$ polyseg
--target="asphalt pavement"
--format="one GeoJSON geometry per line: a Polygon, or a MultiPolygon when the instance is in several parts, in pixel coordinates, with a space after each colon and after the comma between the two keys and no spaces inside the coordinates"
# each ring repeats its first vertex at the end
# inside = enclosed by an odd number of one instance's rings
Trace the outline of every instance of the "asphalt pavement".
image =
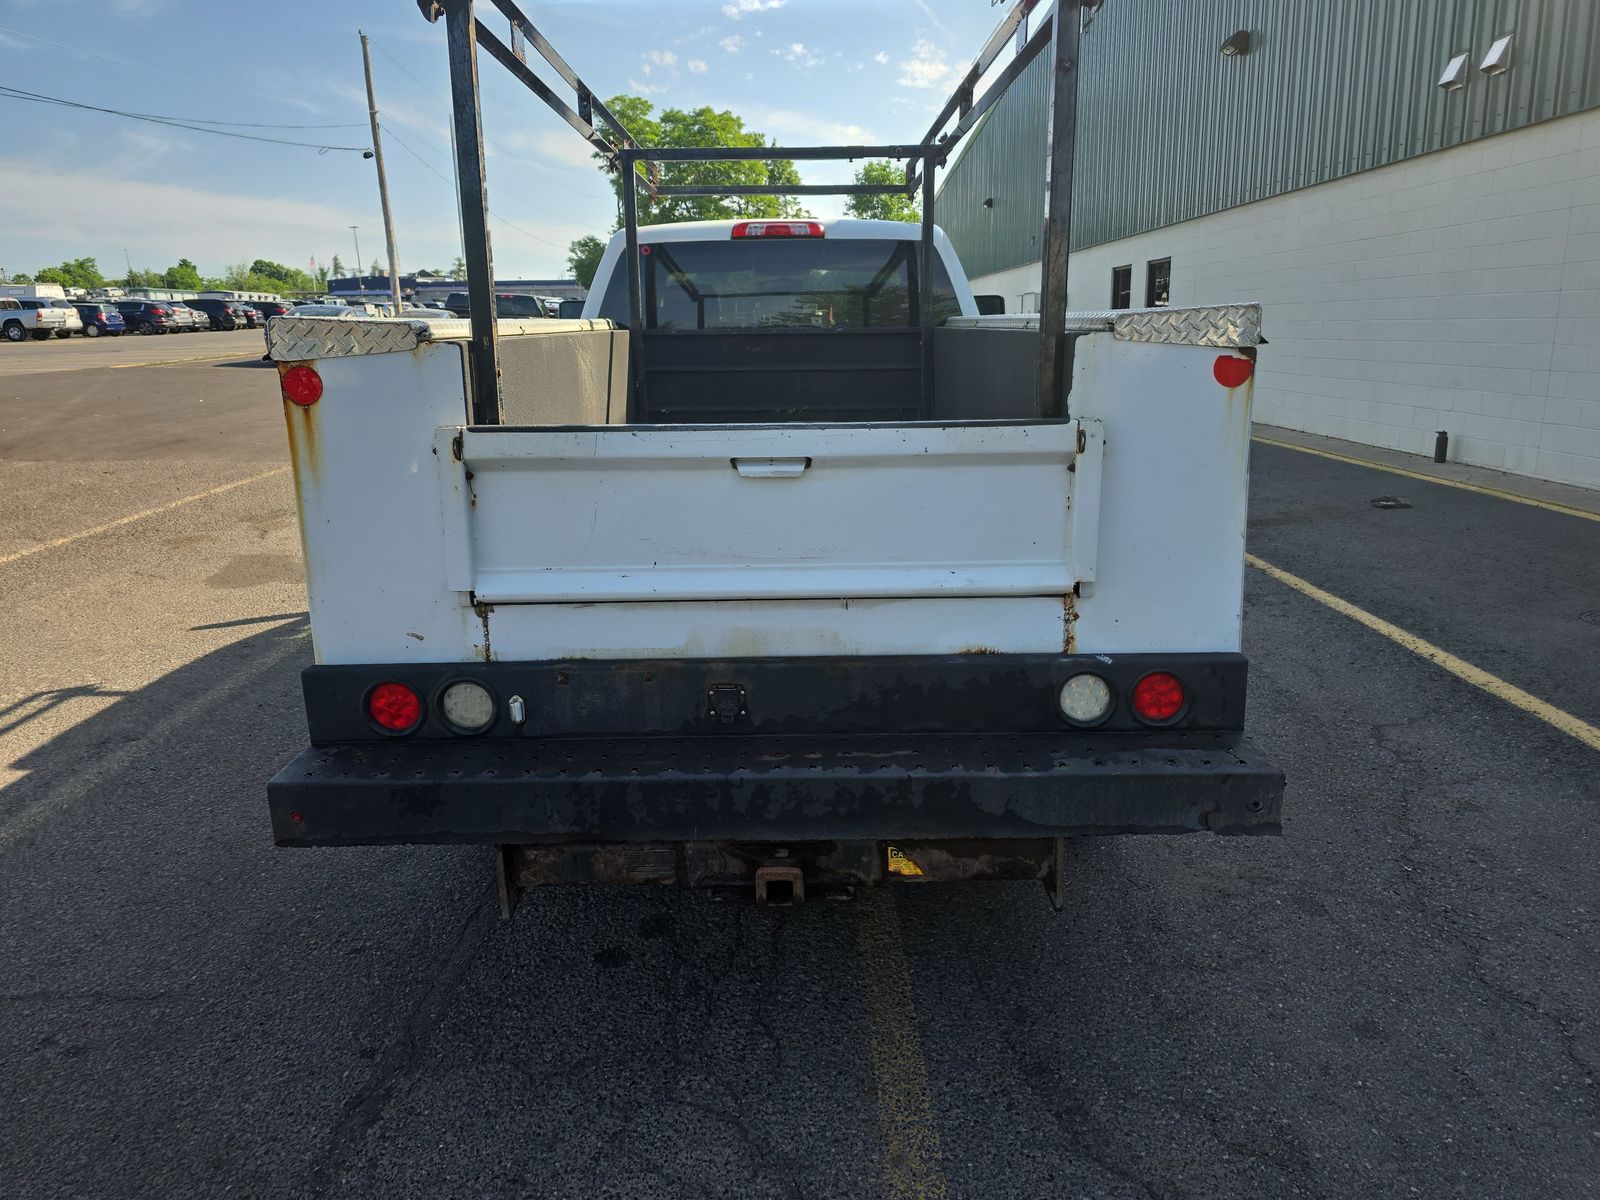
{"type": "MultiPolygon", "coordinates": [[[[275,376],[245,343],[235,359],[124,369],[160,341],[209,351],[223,335],[84,346],[107,361],[32,369],[58,346],[0,347],[0,1114],[0,1197],[818,1197],[1583,1197],[1600,1192],[1600,847],[1596,749],[1258,569],[1246,579],[1251,733],[1289,772],[1282,839],[1145,838],[1078,842],[1059,916],[1036,885],[966,885],[876,893],[855,902],[767,911],[654,889],[547,890],[501,923],[483,848],[273,849],[262,785],[305,741],[297,674],[312,658],[275,376]]],[[[1600,522],[1274,446],[1254,448],[1251,553],[1587,722],[1600,722],[1600,522]]]]}

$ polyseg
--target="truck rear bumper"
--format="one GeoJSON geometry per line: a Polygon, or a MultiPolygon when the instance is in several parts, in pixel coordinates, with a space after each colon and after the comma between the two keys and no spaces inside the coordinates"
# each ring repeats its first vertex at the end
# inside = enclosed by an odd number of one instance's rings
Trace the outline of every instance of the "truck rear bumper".
{"type": "Polygon", "coordinates": [[[267,786],[275,842],[291,846],[388,843],[597,844],[865,841],[896,839],[1032,839],[1124,833],[1270,834],[1279,832],[1284,776],[1246,740],[1222,734],[1087,738],[1071,734],[899,736],[580,739],[324,746],[307,749],[267,786]]]}

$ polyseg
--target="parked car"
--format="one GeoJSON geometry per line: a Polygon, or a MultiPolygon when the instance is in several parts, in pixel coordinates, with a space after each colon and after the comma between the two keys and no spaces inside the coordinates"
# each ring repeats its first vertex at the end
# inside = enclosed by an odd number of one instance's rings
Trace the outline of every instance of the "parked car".
{"type": "Polygon", "coordinates": [[[295,306],[291,315],[298,317],[336,317],[350,319],[368,316],[363,310],[341,304],[318,304],[304,304],[295,306]]]}
{"type": "Polygon", "coordinates": [[[294,311],[294,306],[290,303],[279,301],[261,301],[252,303],[250,307],[260,315],[262,325],[273,317],[287,315],[294,311]]]}
{"type": "MultiPolygon", "coordinates": [[[[202,309],[191,307],[187,308],[194,322],[195,331],[210,331],[220,327],[213,323],[209,314],[202,309]]],[[[188,302],[184,302],[187,307],[188,302]]]]}
{"type": "Polygon", "coordinates": [[[43,339],[53,332],[56,338],[65,339],[75,332],[82,332],[82,321],[72,303],[64,299],[54,299],[23,297],[17,300],[24,309],[42,313],[32,336],[43,339]],[[60,316],[51,316],[53,312],[60,316]]]}
{"type": "Polygon", "coordinates": [[[30,337],[43,340],[65,326],[64,315],[53,309],[25,303],[27,297],[0,297],[0,335],[9,341],[20,342],[30,337]]]}
{"type": "Polygon", "coordinates": [[[192,332],[198,328],[195,318],[195,310],[189,309],[184,301],[166,301],[165,303],[171,311],[175,321],[175,331],[182,332],[192,332]]]}
{"type": "Polygon", "coordinates": [[[250,307],[240,302],[218,298],[201,297],[185,302],[190,309],[207,314],[213,329],[232,330],[247,328],[256,323],[249,320],[250,307]]]}
{"type": "Polygon", "coordinates": [[[168,301],[125,300],[116,302],[116,307],[122,314],[128,330],[142,335],[161,334],[178,331],[179,326],[168,301]]]}
{"type": "Polygon", "coordinates": [[[125,319],[113,304],[89,300],[89,302],[79,302],[75,305],[83,325],[83,333],[89,337],[109,336],[118,337],[126,330],[125,319]]]}
{"type": "Polygon", "coordinates": [[[258,328],[264,325],[266,319],[254,303],[242,305],[246,328],[258,328]]]}
{"type": "MultiPolygon", "coordinates": [[[[496,309],[498,318],[544,317],[548,315],[539,298],[530,294],[507,293],[496,293],[496,309]]],[[[445,307],[462,319],[470,319],[470,301],[467,292],[454,292],[446,296],[445,307]]]]}

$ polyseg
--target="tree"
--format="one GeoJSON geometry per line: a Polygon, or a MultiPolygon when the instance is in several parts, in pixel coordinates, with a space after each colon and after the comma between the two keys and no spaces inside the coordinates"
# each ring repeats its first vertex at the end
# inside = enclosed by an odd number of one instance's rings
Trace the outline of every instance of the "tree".
{"type": "Polygon", "coordinates": [[[388,274],[383,268],[379,260],[375,258],[371,264],[368,274],[372,276],[380,276],[388,274]]]}
{"type": "Polygon", "coordinates": [[[9,278],[9,282],[16,284],[30,284],[34,282],[33,277],[25,272],[13,274],[9,278]]]}
{"type": "Polygon", "coordinates": [[[569,248],[568,267],[579,284],[586,288],[591,285],[606,247],[606,243],[596,236],[588,235],[572,242],[569,248]]]}
{"type": "Polygon", "coordinates": [[[328,269],[328,276],[334,278],[342,278],[345,274],[345,269],[338,255],[336,253],[333,257],[328,269]]]}
{"type": "Polygon", "coordinates": [[[267,260],[258,259],[248,264],[242,263],[230,265],[220,282],[225,288],[246,291],[260,291],[277,294],[314,292],[320,290],[316,278],[301,270],[267,260]]]}
{"type": "Polygon", "coordinates": [[[185,258],[181,258],[178,262],[164,272],[162,278],[163,286],[171,289],[197,291],[202,288],[202,281],[195,263],[185,258]]]}
{"type": "Polygon", "coordinates": [[[466,278],[466,267],[463,257],[458,256],[452,263],[448,273],[448,277],[453,280],[462,280],[466,278]]]}
{"type": "MultiPolygon", "coordinates": [[[[844,209],[849,216],[860,218],[913,222],[920,220],[920,203],[903,192],[885,195],[851,195],[846,198],[844,209]]],[[[868,160],[855,172],[854,183],[866,185],[904,185],[906,177],[905,169],[887,160],[868,160]]]]}
{"type": "Polygon", "coordinates": [[[65,261],[58,267],[46,267],[35,274],[35,282],[59,284],[60,286],[86,289],[104,287],[106,283],[93,257],[83,257],[76,260],[65,261]]]}
{"type": "MultiPolygon", "coordinates": [[[[607,100],[607,107],[641,144],[648,147],[730,147],[763,148],[770,144],[763,133],[746,129],[742,118],[728,110],[717,111],[706,105],[694,110],[666,109],[656,116],[653,104],[640,96],[620,95],[607,100]]],[[[639,224],[668,223],[695,220],[796,217],[807,215],[795,198],[769,195],[651,197],[641,189],[638,212],[639,224]]],[[[660,164],[662,184],[702,186],[720,184],[751,186],[799,183],[799,175],[791,160],[775,157],[771,159],[733,162],[685,162],[660,164]]],[[[618,226],[622,223],[624,181],[618,176],[611,181],[617,198],[618,226]]],[[[640,176],[646,175],[646,163],[638,166],[640,176]]]]}

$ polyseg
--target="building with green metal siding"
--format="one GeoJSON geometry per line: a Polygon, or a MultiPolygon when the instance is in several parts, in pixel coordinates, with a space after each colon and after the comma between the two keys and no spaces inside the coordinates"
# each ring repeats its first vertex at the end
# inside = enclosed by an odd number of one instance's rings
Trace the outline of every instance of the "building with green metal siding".
{"type": "MultiPolygon", "coordinates": [[[[1069,302],[1073,308],[1251,299],[1264,303],[1269,340],[1257,386],[1257,417],[1273,423],[1418,452],[1431,449],[1436,429],[1450,432],[1454,459],[1600,487],[1600,3],[1595,0],[1108,0],[1086,14],[1082,36],[1069,302]]],[[[974,133],[937,194],[936,213],[980,291],[1002,294],[1010,311],[1036,309],[1050,64],[1041,54],[974,133]]]]}

